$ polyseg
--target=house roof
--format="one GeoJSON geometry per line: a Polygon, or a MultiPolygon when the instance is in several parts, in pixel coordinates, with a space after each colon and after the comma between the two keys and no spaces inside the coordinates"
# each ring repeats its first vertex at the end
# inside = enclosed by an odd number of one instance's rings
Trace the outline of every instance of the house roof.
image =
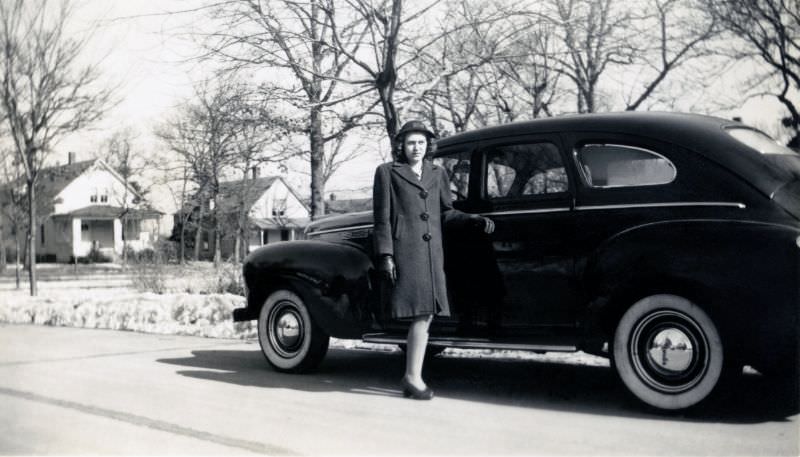
{"type": "MultiPolygon", "coordinates": [[[[55,199],[58,194],[77,178],[96,164],[99,164],[121,181],[124,181],[115,170],[101,159],[91,159],[88,160],[43,168],[40,170],[37,182],[36,193],[36,197],[38,204],[38,208],[37,212],[41,214],[50,214],[54,212],[55,199]]],[[[24,185],[24,178],[15,183],[8,183],[0,187],[0,189],[13,185],[15,186],[24,185]]],[[[149,212],[161,213],[151,208],[143,208],[144,212],[149,212]]],[[[135,189],[129,186],[133,195],[138,195],[135,189]]],[[[99,207],[104,205],[95,205],[99,207]]]]}
{"type": "Polygon", "coordinates": [[[308,211],[308,207],[302,201],[293,188],[286,183],[280,176],[267,176],[254,179],[249,179],[221,182],[219,185],[219,192],[217,198],[218,209],[223,213],[235,212],[239,207],[240,203],[244,203],[244,208],[249,211],[256,202],[276,181],[280,180],[295,197],[308,211]]]}
{"type": "Polygon", "coordinates": [[[240,203],[244,203],[244,206],[248,211],[256,202],[274,183],[280,177],[274,176],[267,176],[254,179],[249,179],[221,182],[219,185],[219,192],[217,198],[217,204],[222,213],[235,212],[239,207],[240,203]]]}
{"type": "MultiPolygon", "coordinates": [[[[75,179],[95,164],[95,160],[88,160],[64,165],[48,167],[40,170],[36,190],[36,197],[38,204],[38,212],[41,214],[48,214],[53,212],[54,206],[54,198],[68,185],[75,179]]],[[[12,186],[16,187],[25,185],[24,177],[16,181],[3,184],[0,188],[0,191],[12,186]]]]}
{"type": "Polygon", "coordinates": [[[125,208],[106,205],[93,205],[81,208],[66,213],[55,215],[59,217],[103,218],[120,218],[124,212],[129,219],[149,219],[156,218],[164,213],[151,208],[144,208],[138,209],[128,208],[126,213],[125,208]]]}

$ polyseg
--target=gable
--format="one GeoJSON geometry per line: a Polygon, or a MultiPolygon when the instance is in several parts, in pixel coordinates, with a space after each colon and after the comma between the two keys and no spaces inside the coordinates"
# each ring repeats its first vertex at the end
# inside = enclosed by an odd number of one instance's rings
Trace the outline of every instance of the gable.
{"type": "Polygon", "coordinates": [[[140,197],[130,185],[126,187],[123,179],[101,160],[96,160],[79,175],[75,177],[54,196],[52,213],[59,214],[69,213],[77,209],[93,205],[106,205],[118,207],[138,207],[140,197]]]}
{"type": "Polygon", "coordinates": [[[309,210],[299,199],[296,195],[282,179],[277,179],[253,204],[248,214],[250,218],[265,219],[269,219],[276,216],[280,216],[292,219],[301,219],[309,217],[309,210]]]}

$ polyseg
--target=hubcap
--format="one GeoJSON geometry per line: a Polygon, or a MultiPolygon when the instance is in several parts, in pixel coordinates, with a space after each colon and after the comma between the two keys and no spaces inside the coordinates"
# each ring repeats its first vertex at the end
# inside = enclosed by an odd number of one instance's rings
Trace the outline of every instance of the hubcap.
{"type": "Polygon", "coordinates": [[[285,301],[276,304],[270,314],[268,323],[270,343],[277,353],[282,357],[289,358],[296,355],[302,345],[304,336],[304,328],[302,319],[296,306],[291,301],[285,301]]]}
{"type": "Polygon", "coordinates": [[[673,310],[660,310],[647,315],[637,323],[633,330],[629,344],[631,361],[639,377],[653,389],[667,393],[677,394],[691,389],[701,381],[707,370],[709,361],[708,341],[700,326],[689,316],[673,310]]]}
{"type": "Polygon", "coordinates": [[[654,367],[661,370],[668,375],[676,375],[686,371],[690,367],[693,356],[693,348],[691,340],[688,335],[678,328],[667,328],[656,333],[651,341],[650,348],[648,352],[649,358],[648,362],[654,367]]]}

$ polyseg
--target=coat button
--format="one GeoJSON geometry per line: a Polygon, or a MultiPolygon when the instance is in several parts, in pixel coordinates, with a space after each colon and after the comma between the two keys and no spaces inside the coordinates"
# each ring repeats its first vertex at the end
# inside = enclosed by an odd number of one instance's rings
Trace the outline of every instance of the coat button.
{"type": "Polygon", "coordinates": [[[428,195],[429,195],[427,191],[424,190],[419,193],[420,197],[424,199],[428,197],[428,195]]]}
{"type": "Polygon", "coordinates": [[[420,219],[424,221],[430,220],[429,219],[429,214],[425,212],[420,214],[420,219]]]}
{"type": "Polygon", "coordinates": [[[422,237],[423,240],[427,242],[431,240],[432,237],[431,234],[427,233],[425,233],[422,237]]]}

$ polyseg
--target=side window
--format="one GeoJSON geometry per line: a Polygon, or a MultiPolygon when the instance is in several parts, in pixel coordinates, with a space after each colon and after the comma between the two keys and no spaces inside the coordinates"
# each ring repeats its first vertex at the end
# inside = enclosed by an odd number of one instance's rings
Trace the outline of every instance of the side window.
{"type": "Polygon", "coordinates": [[[576,156],[586,183],[591,187],[600,188],[655,185],[671,183],[677,174],[674,164],[660,154],[637,147],[611,144],[587,144],[576,149],[576,156]]]}
{"type": "Polygon", "coordinates": [[[561,193],[568,191],[568,180],[564,165],[557,146],[551,143],[530,143],[493,147],[486,152],[486,184],[485,188],[486,196],[491,199],[513,198],[561,193]]]}
{"type": "Polygon", "coordinates": [[[434,163],[446,170],[449,178],[452,201],[465,200],[468,194],[470,169],[470,152],[466,151],[464,152],[438,157],[434,159],[434,163]]]}

